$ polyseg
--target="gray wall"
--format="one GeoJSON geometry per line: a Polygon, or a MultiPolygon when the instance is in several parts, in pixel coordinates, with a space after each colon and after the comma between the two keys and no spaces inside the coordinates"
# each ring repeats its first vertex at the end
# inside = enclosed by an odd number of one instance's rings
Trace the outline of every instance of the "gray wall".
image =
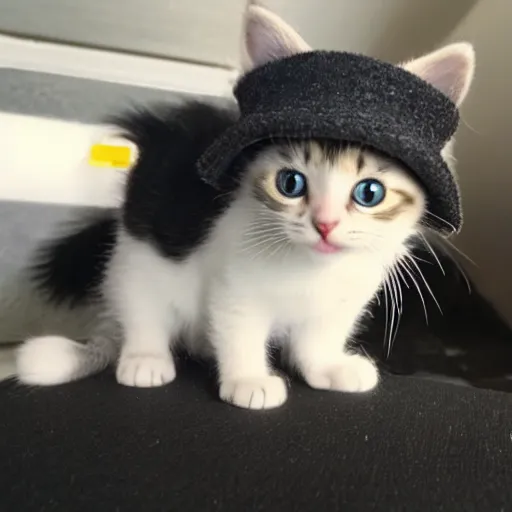
{"type": "Polygon", "coordinates": [[[245,0],[0,0],[0,32],[22,35],[95,47],[115,49],[136,53],[165,56],[187,60],[211,63],[225,66],[234,65],[238,58],[240,21],[245,4],[245,0]]]}
{"type": "Polygon", "coordinates": [[[456,144],[456,152],[465,210],[465,226],[456,243],[477,263],[468,267],[482,290],[498,307],[512,326],[512,273],[511,269],[512,251],[512,203],[511,196],[512,184],[511,145],[512,123],[512,59],[510,52],[512,45],[512,0],[481,0],[449,37],[448,41],[466,39],[473,42],[476,50],[477,62],[474,85],[462,110],[462,124],[456,144]]]}
{"type": "MultiPolygon", "coordinates": [[[[236,66],[238,62],[242,14],[247,0],[43,0],[0,0],[0,32],[9,33],[78,44],[208,63],[223,66],[236,66]]],[[[264,0],[263,3],[277,12],[300,31],[312,46],[361,52],[394,61],[403,59],[428,50],[444,38],[475,4],[475,0],[264,0]]]]}
{"type": "Polygon", "coordinates": [[[38,242],[53,234],[58,224],[82,213],[75,208],[41,204],[0,202],[0,343],[16,341],[29,337],[42,334],[60,334],[69,336],[75,339],[83,339],[88,331],[88,327],[93,320],[93,310],[83,310],[78,316],[65,309],[55,309],[49,306],[33,289],[29,282],[26,270],[38,242]]]}

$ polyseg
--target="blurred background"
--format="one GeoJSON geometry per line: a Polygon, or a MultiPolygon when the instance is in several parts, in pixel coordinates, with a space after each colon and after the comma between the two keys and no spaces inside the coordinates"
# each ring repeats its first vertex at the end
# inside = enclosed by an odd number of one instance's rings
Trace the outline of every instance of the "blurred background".
{"type": "MultiPolygon", "coordinates": [[[[237,67],[242,15],[247,0],[153,0],[149,2],[141,0],[91,0],[84,2],[68,0],[0,0],[0,30],[5,33],[74,44],[204,63],[208,65],[237,67]]],[[[261,3],[280,15],[302,34],[313,47],[356,51],[395,61],[429,50],[450,36],[478,4],[486,4],[486,11],[495,11],[499,5],[507,6],[508,1],[446,0],[265,0],[261,3]]],[[[507,18],[504,11],[494,13],[499,19],[507,18]]]]}
{"type": "MultiPolygon", "coordinates": [[[[465,209],[465,226],[456,243],[477,265],[467,265],[467,269],[482,291],[512,325],[512,273],[511,269],[512,251],[512,175],[510,150],[512,127],[512,32],[512,2],[508,0],[267,0],[262,3],[280,15],[300,32],[306,41],[316,48],[356,51],[396,63],[432,50],[448,42],[466,39],[474,44],[477,57],[476,77],[473,88],[462,110],[462,124],[457,141],[456,153],[465,209]]],[[[81,67],[80,77],[96,78],[104,54],[112,58],[111,72],[117,77],[113,81],[129,83],[128,74],[131,63],[140,67],[133,74],[134,85],[157,84],[159,89],[171,90],[181,70],[193,69],[196,84],[207,86],[215,82],[230,81],[238,64],[241,26],[245,0],[91,0],[84,2],[60,0],[0,0],[0,34],[5,36],[0,48],[0,75],[11,87],[0,86],[0,109],[30,114],[26,105],[36,103],[24,99],[27,86],[12,82],[12,75],[1,75],[2,69],[12,72],[19,60],[21,68],[34,70],[39,66],[37,57],[30,64],[24,52],[49,44],[57,57],[47,57],[44,72],[50,74],[62,64],[58,56],[61,49],[76,49],[74,61],[69,63],[69,69],[81,67]],[[8,49],[14,42],[20,50],[20,57],[8,49]],[[190,64],[191,68],[169,67],[172,63],[190,64]],[[168,69],[176,74],[162,85],[168,69]],[[125,63],[116,70],[115,57],[125,63]],[[151,72],[161,78],[150,82],[151,72]],[[87,49],[97,49],[97,53],[87,53],[87,49]]],[[[61,95],[57,86],[40,86],[44,81],[41,77],[34,81],[38,97],[46,95],[34,108],[40,108],[45,101],[58,111],[69,99],[61,95]]],[[[91,122],[87,115],[105,110],[105,104],[84,106],[83,120],[91,122]]],[[[80,93],[82,97],[108,98],[110,93],[106,87],[102,93],[80,93]]],[[[45,315],[39,312],[39,320],[31,328],[38,331],[45,315]]],[[[0,338],[12,338],[13,334],[4,332],[0,323],[0,338]]],[[[222,96],[230,87],[220,88],[211,94],[222,96]]],[[[181,91],[187,92],[187,84],[179,82],[181,91]]],[[[37,226],[38,232],[46,231],[41,224],[37,226]]],[[[4,179],[5,190],[11,185],[4,179]]],[[[46,172],[47,177],[51,175],[51,166],[46,172]]],[[[74,200],[62,201],[72,205],[74,200]]]]}

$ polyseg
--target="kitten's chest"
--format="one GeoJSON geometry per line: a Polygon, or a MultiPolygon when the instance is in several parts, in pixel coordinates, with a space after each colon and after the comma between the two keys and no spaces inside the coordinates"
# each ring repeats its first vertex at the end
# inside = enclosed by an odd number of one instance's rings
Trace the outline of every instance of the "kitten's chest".
{"type": "Polygon", "coordinates": [[[268,272],[265,277],[260,276],[256,287],[264,299],[280,316],[294,318],[298,315],[306,315],[315,311],[337,310],[345,304],[356,302],[364,304],[373,296],[380,284],[382,278],[380,269],[376,268],[365,267],[352,261],[347,261],[345,265],[338,265],[324,268],[290,267],[278,269],[268,272]]]}

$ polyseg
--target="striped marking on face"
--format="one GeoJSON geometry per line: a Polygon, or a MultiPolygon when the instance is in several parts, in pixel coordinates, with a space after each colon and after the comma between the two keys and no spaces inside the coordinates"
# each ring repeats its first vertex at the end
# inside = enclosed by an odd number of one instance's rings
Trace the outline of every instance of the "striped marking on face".
{"type": "MultiPolygon", "coordinates": [[[[315,173],[338,171],[354,175],[354,185],[359,181],[367,166],[373,166],[376,173],[385,173],[389,170],[401,168],[390,159],[372,151],[366,151],[364,147],[351,145],[334,141],[306,141],[279,145],[274,147],[267,158],[262,159],[256,170],[252,184],[252,194],[256,199],[275,212],[286,213],[302,217],[308,210],[310,199],[309,194],[298,198],[292,198],[286,197],[279,192],[276,182],[278,174],[282,169],[295,169],[305,174],[309,180],[315,180],[315,173]]],[[[370,215],[377,220],[386,221],[391,221],[400,215],[415,203],[415,198],[413,194],[395,186],[386,190],[386,195],[383,202],[373,207],[364,208],[349,204],[348,208],[354,206],[360,213],[370,215]]]]}

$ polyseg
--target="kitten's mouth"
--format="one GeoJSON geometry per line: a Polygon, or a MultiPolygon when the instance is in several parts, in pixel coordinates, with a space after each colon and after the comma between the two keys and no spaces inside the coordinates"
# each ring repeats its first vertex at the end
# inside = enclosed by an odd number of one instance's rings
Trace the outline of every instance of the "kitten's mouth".
{"type": "Polygon", "coordinates": [[[324,254],[333,254],[342,251],[342,247],[339,246],[331,243],[323,239],[320,239],[313,247],[315,251],[324,254]]]}

